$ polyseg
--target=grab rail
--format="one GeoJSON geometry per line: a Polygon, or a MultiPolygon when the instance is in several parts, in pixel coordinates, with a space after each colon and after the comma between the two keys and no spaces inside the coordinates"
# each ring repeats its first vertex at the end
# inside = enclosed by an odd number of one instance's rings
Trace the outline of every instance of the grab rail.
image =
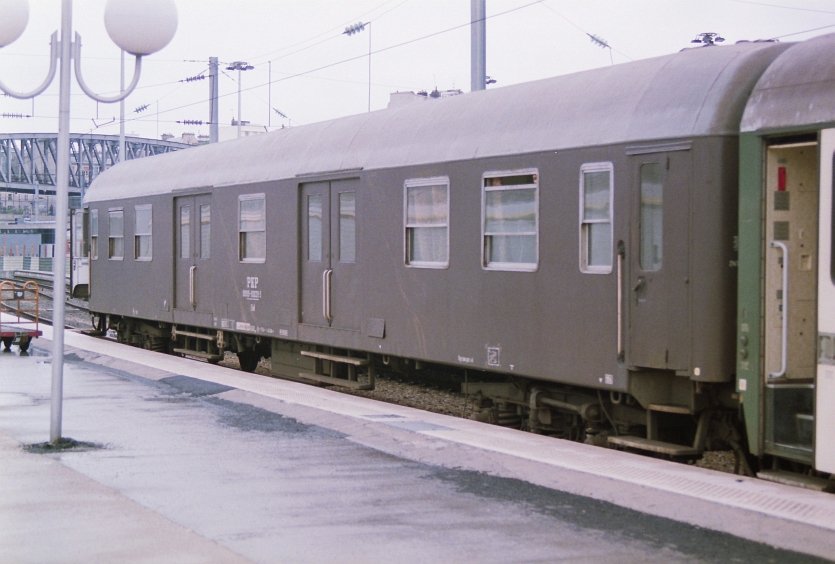
{"type": "Polygon", "coordinates": [[[779,378],[785,376],[787,368],[788,330],[788,294],[789,290],[788,269],[788,265],[789,252],[787,247],[784,243],[776,241],[772,241],[769,247],[780,249],[782,253],[783,262],[782,267],[782,324],[781,365],[780,370],[776,372],[769,372],[768,378],[779,378]]]}
{"type": "Polygon", "coordinates": [[[331,290],[333,269],[327,269],[323,271],[322,278],[322,292],[323,312],[323,316],[329,323],[332,321],[331,300],[331,290]]]}

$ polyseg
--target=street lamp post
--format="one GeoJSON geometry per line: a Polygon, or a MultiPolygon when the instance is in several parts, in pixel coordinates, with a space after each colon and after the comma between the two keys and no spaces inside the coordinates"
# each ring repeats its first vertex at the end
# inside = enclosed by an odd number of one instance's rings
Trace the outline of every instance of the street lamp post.
{"type": "MultiPolygon", "coordinates": [[[[142,57],[162,49],[173,37],[177,24],[177,12],[173,0],[145,0],[141,3],[130,0],[108,0],[105,8],[104,21],[108,34],[117,46],[135,56],[134,75],[130,85],[116,96],[108,97],[94,94],[84,81],[80,70],[81,38],[77,32],[72,38],[72,0],[62,0],[60,42],[55,31],[51,36],[50,67],[45,81],[32,92],[22,93],[11,90],[0,80],[0,90],[13,97],[21,99],[33,98],[43,93],[53,80],[59,61],[59,114],[57,152],[55,247],[57,256],[53,263],[54,289],[52,383],[50,441],[55,444],[61,439],[64,345],[64,321],[66,289],[66,267],[65,254],[67,242],[66,231],[68,215],[71,63],[73,59],[76,81],[86,95],[102,103],[120,102],[134,90],[139,80],[142,57]]],[[[28,22],[29,6],[27,0],[0,0],[0,48],[12,43],[22,34],[28,22]]]]}
{"type": "Polygon", "coordinates": [[[241,72],[254,69],[254,66],[242,61],[236,61],[230,64],[225,68],[228,70],[238,70],[238,106],[237,133],[237,137],[240,138],[241,134],[241,72]]]}
{"type": "Polygon", "coordinates": [[[371,109],[371,48],[370,25],[371,22],[360,22],[347,27],[345,29],[342,33],[345,35],[350,36],[362,32],[368,27],[368,113],[371,109]]]}

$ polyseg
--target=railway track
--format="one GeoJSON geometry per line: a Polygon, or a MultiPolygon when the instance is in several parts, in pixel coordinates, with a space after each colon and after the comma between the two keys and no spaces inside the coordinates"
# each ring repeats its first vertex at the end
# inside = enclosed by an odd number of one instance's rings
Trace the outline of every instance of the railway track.
{"type": "MultiPolygon", "coordinates": [[[[15,271],[11,277],[5,277],[1,279],[20,284],[30,281],[38,283],[40,300],[39,309],[39,318],[41,322],[52,325],[54,309],[53,305],[54,285],[51,274],[24,271],[15,271]]],[[[65,329],[84,330],[92,329],[92,324],[89,309],[86,301],[74,298],[67,298],[65,308],[65,329]]]]}

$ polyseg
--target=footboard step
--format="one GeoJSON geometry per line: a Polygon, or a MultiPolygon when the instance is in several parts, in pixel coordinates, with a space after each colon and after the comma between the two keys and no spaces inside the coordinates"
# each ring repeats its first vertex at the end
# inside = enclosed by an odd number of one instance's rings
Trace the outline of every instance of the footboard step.
{"type": "Polygon", "coordinates": [[[343,378],[339,378],[307,372],[300,372],[297,377],[303,381],[312,381],[329,385],[346,387],[357,390],[374,390],[374,383],[362,382],[355,380],[350,380],[343,378]]]}
{"type": "Polygon", "coordinates": [[[649,452],[674,458],[694,459],[701,457],[702,451],[687,445],[682,445],[643,438],[635,436],[610,436],[608,439],[609,444],[618,448],[645,452],[649,452]]]}

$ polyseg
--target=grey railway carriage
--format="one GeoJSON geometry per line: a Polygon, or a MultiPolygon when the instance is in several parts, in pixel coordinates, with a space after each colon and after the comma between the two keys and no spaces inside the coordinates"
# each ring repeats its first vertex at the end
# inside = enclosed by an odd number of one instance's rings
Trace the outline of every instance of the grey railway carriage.
{"type": "Polygon", "coordinates": [[[720,438],[741,450],[745,434],[737,432],[736,349],[739,124],[753,87],[772,62],[792,45],[765,42],[686,50],[681,53],[514,86],[413,104],[121,164],[98,177],[87,193],[91,242],[91,307],[125,342],[217,361],[224,351],[237,352],[243,367],[252,371],[260,358],[270,357],[273,375],[372,386],[375,369],[435,366],[466,376],[468,392],[481,394],[489,414],[540,432],[683,457],[698,457],[709,441],[720,438]]]}

